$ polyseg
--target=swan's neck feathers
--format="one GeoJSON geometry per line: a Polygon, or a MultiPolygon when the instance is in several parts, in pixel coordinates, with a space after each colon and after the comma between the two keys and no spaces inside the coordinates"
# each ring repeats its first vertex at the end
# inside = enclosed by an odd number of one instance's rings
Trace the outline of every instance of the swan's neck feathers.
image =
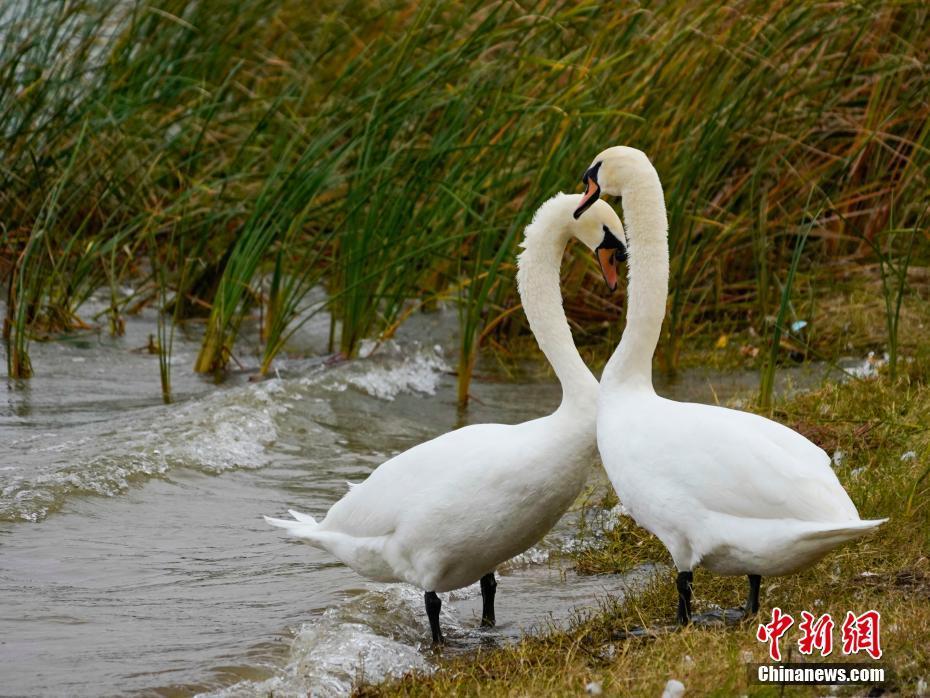
{"type": "Polygon", "coordinates": [[[595,410],[599,384],[578,353],[563,308],[560,287],[560,268],[562,257],[571,232],[553,220],[561,212],[542,209],[527,228],[522,252],[518,258],[518,287],[524,311],[540,348],[552,366],[561,384],[563,392],[562,406],[587,411],[595,410]]]}
{"type": "Polygon", "coordinates": [[[666,308],[669,272],[668,227],[663,191],[656,170],[650,165],[638,172],[639,176],[622,189],[624,220],[629,245],[628,266],[628,297],[626,325],[619,345],[604,369],[602,383],[632,388],[637,387],[652,390],[652,359],[659,339],[666,308]]]}

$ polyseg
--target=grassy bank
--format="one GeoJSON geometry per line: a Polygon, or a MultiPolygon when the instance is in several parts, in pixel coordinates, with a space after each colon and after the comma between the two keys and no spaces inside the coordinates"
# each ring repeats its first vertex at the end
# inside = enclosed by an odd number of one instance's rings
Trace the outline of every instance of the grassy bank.
{"type": "MultiPolygon", "coordinates": [[[[152,304],[163,313],[160,349],[171,352],[171,328],[179,322],[203,322],[203,348],[193,369],[220,374],[233,354],[243,317],[259,316],[264,330],[261,352],[243,360],[266,372],[306,314],[306,293],[320,283],[329,291],[333,350],[352,356],[363,337],[390,332],[412,307],[450,298],[461,307],[460,395],[464,402],[477,353],[485,345],[505,351],[527,333],[513,285],[513,248],[535,205],[559,189],[575,190],[579,174],[600,148],[621,142],[641,147],[653,158],[666,186],[674,264],[662,359],[674,369],[683,343],[698,333],[755,332],[764,348],[776,329],[804,319],[852,273],[880,282],[885,346],[896,353],[896,302],[930,260],[926,226],[930,134],[928,9],[921,3],[680,2],[629,4],[535,0],[523,3],[381,0],[329,0],[309,6],[295,0],[61,0],[25,0],[0,12],[0,267],[7,295],[4,327],[10,376],[30,376],[29,342],[89,329],[119,334],[126,315],[152,304]],[[81,302],[99,288],[109,289],[108,309],[94,318],[80,315],[81,302]],[[798,274],[785,284],[792,259],[798,274]]],[[[565,275],[582,341],[592,352],[616,340],[612,321],[623,298],[605,298],[590,256],[574,250],[565,275]]],[[[762,350],[755,365],[781,361],[780,351],[762,350]]]]}
{"type": "MultiPolygon", "coordinates": [[[[763,580],[761,619],[771,620],[770,609],[776,605],[799,621],[802,609],[843,619],[847,611],[880,610],[884,665],[891,669],[894,677],[882,688],[891,695],[913,695],[930,680],[930,652],[926,640],[930,609],[930,354],[925,351],[909,363],[895,383],[885,376],[833,385],[776,404],[775,417],[801,431],[835,456],[837,473],[864,518],[891,517],[877,534],[837,550],[812,569],[801,574],[763,580]]],[[[659,696],[669,678],[683,682],[689,695],[819,696],[829,688],[766,688],[748,685],[746,663],[767,661],[766,647],[755,639],[756,623],[749,621],[728,629],[694,628],[650,638],[620,639],[621,632],[637,627],[657,627],[673,623],[675,606],[674,573],[669,567],[641,594],[619,603],[603,600],[602,609],[567,630],[527,639],[513,646],[440,661],[440,669],[432,676],[413,675],[387,685],[359,687],[358,696],[491,695],[580,695],[591,681],[600,684],[605,695],[659,696]]],[[[623,516],[613,529],[590,531],[589,544],[577,552],[576,567],[583,573],[621,572],[651,561],[671,562],[661,543],[623,516]]],[[[707,610],[714,604],[737,607],[745,599],[746,579],[717,577],[701,570],[695,574],[696,612],[707,610]]],[[[798,661],[796,624],[782,642],[783,653],[791,646],[798,661]]],[[[881,695],[868,686],[839,690],[840,695],[881,695]]],[[[834,632],[834,642],[841,643],[840,620],[834,632]]],[[[830,661],[842,661],[838,643],[830,661]]]]}

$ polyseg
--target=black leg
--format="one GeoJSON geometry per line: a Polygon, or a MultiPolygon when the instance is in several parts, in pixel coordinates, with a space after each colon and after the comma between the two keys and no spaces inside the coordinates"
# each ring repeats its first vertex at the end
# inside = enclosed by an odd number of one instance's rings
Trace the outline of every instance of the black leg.
{"type": "Polygon", "coordinates": [[[746,612],[749,614],[756,614],[759,610],[759,596],[761,580],[761,575],[748,574],[749,584],[749,594],[746,606],[746,612]]]}
{"type": "Polygon", "coordinates": [[[693,576],[692,571],[678,572],[676,583],[678,594],[678,600],[677,621],[680,626],[685,626],[689,624],[691,620],[691,603],[693,576]]]}
{"type": "Polygon", "coordinates": [[[480,583],[483,605],[481,627],[494,627],[496,622],[495,619],[494,602],[497,585],[494,572],[490,572],[480,579],[480,583]]]}
{"type": "Polygon", "coordinates": [[[432,636],[433,644],[443,644],[444,640],[440,628],[439,617],[442,604],[441,600],[434,591],[429,591],[424,594],[426,612],[429,620],[432,636]]]}

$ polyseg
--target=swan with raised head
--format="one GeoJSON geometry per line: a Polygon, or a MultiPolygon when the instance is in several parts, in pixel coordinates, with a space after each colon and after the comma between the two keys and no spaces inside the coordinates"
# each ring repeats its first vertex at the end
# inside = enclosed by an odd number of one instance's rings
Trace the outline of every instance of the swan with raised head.
{"type": "Polygon", "coordinates": [[[562,306],[559,269],[564,250],[572,235],[595,252],[605,276],[616,278],[616,266],[623,258],[625,238],[621,221],[608,203],[596,202],[583,220],[572,217],[582,196],[558,194],[541,205],[527,229],[518,262],[518,289],[531,330],[562,385],[562,400],[557,410],[548,416],[515,425],[485,424],[469,425],[418,445],[386,461],[330,508],[322,522],[291,510],[294,520],[265,519],[331,554],[363,576],[379,582],[407,582],[422,589],[434,644],[443,642],[439,621],[441,602],[436,593],[452,590],[480,581],[483,600],[482,625],[494,625],[495,567],[534,545],[554,525],[580,493],[596,453],[595,424],[598,383],[577,352],[562,306]]]}
{"type": "Polygon", "coordinates": [[[678,623],[690,622],[693,570],[699,565],[723,575],[749,575],[749,593],[746,612],[758,611],[760,577],[793,573],[814,563],[832,549],[875,528],[885,520],[862,520],[831,467],[827,454],[800,434],[772,420],[734,409],[666,400],[655,393],[650,372],[666,308],[669,267],[666,208],[658,174],[644,152],[620,145],[599,154],[583,177],[586,190],[575,215],[583,218],[602,192],[621,196],[629,246],[627,319],[621,341],[604,369],[598,403],[597,438],[601,458],[620,499],[637,523],[657,536],[669,550],[678,571],[678,623]]]}

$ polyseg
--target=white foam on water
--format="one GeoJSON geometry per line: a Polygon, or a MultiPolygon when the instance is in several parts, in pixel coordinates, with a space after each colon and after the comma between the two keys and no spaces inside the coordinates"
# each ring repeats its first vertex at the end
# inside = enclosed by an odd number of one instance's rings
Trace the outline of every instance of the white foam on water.
{"type": "Polygon", "coordinates": [[[402,392],[417,392],[430,395],[435,394],[442,372],[449,369],[442,357],[433,353],[419,352],[397,365],[379,366],[363,374],[350,376],[347,379],[350,384],[374,397],[390,401],[402,392]]]}
{"type": "MultiPolygon", "coordinates": [[[[361,683],[375,683],[413,671],[431,671],[433,667],[421,652],[423,638],[428,635],[428,628],[422,616],[422,592],[408,585],[389,585],[363,593],[339,606],[328,609],[316,620],[302,625],[292,643],[286,665],[279,674],[263,681],[246,680],[213,692],[201,694],[204,698],[244,698],[258,695],[293,696],[345,696],[361,683]]],[[[442,613],[444,630],[459,625],[453,615],[442,613]]]]}
{"type": "Polygon", "coordinates": [[[369,342],[363,343],[358,360],[326,368],[302,380],[304,385],[318,384],[329,390],[339,392],[352,387],[381,400],[392,401],[401,393],[417,393],[434,395],[444,373],[450,370],[440,346],[424,347],[414,342],[401,344],[393,340],[379,344],[369,342]]]}
{"type": "Polygon", "coordinates": [[[158,455],[167,464],[187,465],[194,464],[200,469],[216,473],[233,468],[257,468],[266,465],[270,458],[266,449],[278,436],[275,417],[288,411],[282,381],[275,379],[209,395],[205,400],[183,405],[178,411],[171,414],[169,432],[171,437],[162,448],[153,448],[153,454],[158,455]]]}
{"type": "Polygon", "coordinates": [[[544,565],[548,563],[550,559],[550,551],[547,547],[534,546],[515,556],[502,565],[501,568],[511,570],[536,565],[544,565]]]}
{"type": "Polygon", "coordinates": [[[316,367],[301,378],[278,378],[221,389],[179,404],[132,409],[110,420],[54,432],[28,433],[12,445],[28,462],[43,453],[38,466],[16,467],[0,481],[0,520],[40,521],[72,494],[114,496],[126,491],[136,481],[166,475],[172,468],[190,468],[212,474],[243,468],[263,468],[276,457],[270,449],[280,437],[281,423],[288,420],[302,431],[301,443],[327,448],[327,456],[341,450],[338,435],[315,420],[322,418],[324,425],[333,410],[328,399],[307,399],[319,395],[320,388],[337,393],[351,387],[375,399],[391,401],[403,393],[434,394],[447,367],[440,346],[422,347],[419,343],[390,341],[380,344],[368,343],[363,347],[365,358],[326,367],[316,367]]]}
{"type": "MultiPolygon", "coordinates": [[[[415,671],[428,673],[438,669],[429,652],[429,629],[423,607],[423,593],[411,585],[377,585],[325,611],[316,619],[301,626],[293,640],[283,667],[273,677],[263,680],[243,680],[231,686],[200,695],[204,698],[245,698],[255,696],[346,696],[361,684],[374,684],[415,671]]],[[[443,602],[441,624],[448,642],[444,654],[472,649],[492,643],[516,641],[525,634],[562,626],[575,618],[601,594],[634,593],[658,573],[658,567],[646,565],[626,575],[576,577],[566,582],[563,571],[547,573],[544,565],[514,560],[497,570],[521,568],[525,571],[499,576],[505,594],[497,601],[511,602],[523,596],[520,608],[526,614],[520,621],[508,620],[490,632],[479,627],[473,609],[481,591],[478,584],[439,595],[443,602]]],[[[529,559],[544,551],[542,546],[530,550],[529,559]]]]}
{"type": "Polygon", "coordinates": [[[39,456],[43,469],[38,471],[21,468],[22,475],[11,477],[0,491],[0,519],[36,521],[42,519],[69,494],[76,493],[112,496],[125,492],[134,481],[164,475],[174,467],[187,467],[210,473],[217,473],[236,468],[259,468],[267,464],[271,457],[266,448],[279,436],[275,418],[288,410],[280,381],[269,381],[211,393],[203,398],[172,406],[149,408],[89,427],[99,432],[93,436],[68,437],[68,429],[62,434],[37,434],[20,440],[15,446],[31,460],[39,456]],[[57,437],[49,443],[49,436],[57,437]]]}

